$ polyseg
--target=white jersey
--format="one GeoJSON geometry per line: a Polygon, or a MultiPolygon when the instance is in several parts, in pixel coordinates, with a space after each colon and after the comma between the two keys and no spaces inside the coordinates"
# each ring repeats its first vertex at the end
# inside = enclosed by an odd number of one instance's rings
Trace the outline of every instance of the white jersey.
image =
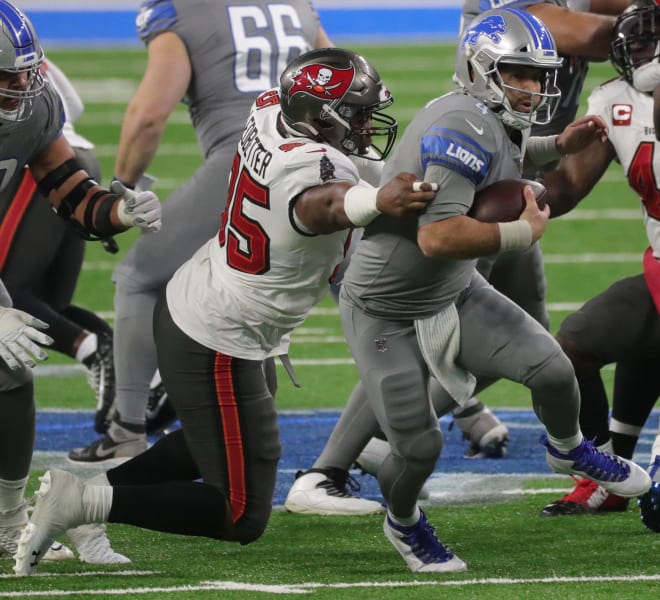
{"type": "Polygon", "coordinates": [[[647,235],[655,257],[660,259],[660,192],[657,187],[660,180],[660,144],[656,139],[653,124],[653,100],[650,95],[638,91],[622,79],[618,78],[605,83],[595,89],[589,97],[587,114],[602,116],[609,128],[609,139],[626,174],[630,187],[640,196],[647,235]]]}
{"type": "Polygon", "coordinates": [[[335,266],[341,261],[349,235],[348,230],[322,235],[307,234],[295,225],[293,214],[294,201],[304,190],[331,181],[343,180],[356,183],[360,180],[357,168],[349,158],[330,146],[302,138],[287,137],[278,127],[279,101],[276,90],[271,90],[259,96],[252,108],[232,167],[228,198],[218,236],[204,245],[175,274],[167,287],[167,301],[173,320],[182,331],[199,343],[218,352],[241,358],[256,360],[286,352],[288,345],[288,334],[305,319],[311,309],[325,294],[335,266]]]}

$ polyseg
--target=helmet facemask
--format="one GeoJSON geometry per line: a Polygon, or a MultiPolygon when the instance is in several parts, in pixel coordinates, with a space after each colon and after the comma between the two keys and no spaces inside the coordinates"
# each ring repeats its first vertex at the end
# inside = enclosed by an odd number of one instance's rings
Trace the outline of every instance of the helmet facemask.
{"type": "Polygon", "coordinates": [[[330,104],[323,106],[318,123],[318,135],[333,146],[339,149],[346,154],[360,156],[368,160],[383,160],[389,153],[393,147],[397,132],[398,125],[396,119],[380,111],[393,103],[390,95],[385,100],[372,108],[355,107],[347,104],[340,105],[336,111],[330,104]],[[387,138],[381,143],[373,138],[387,138]],[[368,154],[370,148],[374,152],[368,154]]]}
{"type": "Polygon", "coordinates": [[[6,70],[0,71],[0,81],[4,80],[9,81],[9,87],[4,87],[0,86],[0,120],[11,123],[21,122],[29,118],[32,112],[33,99],[41,94],[45,85],[44,80],[39,68],[41,64],[41,59],[38,65],[33,66],[26,69],[6,70]],[[28,83],[13,87],[11,82],[17,75],[23,73],[26,77],[28,83]],[[2,108],[6,102],[2,99],[8,99],[17,102],[16,107],[10,109],[2,108]]]}

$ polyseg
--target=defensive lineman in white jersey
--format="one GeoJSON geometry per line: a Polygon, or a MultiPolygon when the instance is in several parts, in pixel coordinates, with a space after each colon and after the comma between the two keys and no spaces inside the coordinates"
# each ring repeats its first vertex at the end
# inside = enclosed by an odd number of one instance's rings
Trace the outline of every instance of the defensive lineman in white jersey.
{"type": "Polygon", "coordinates": [[[37,568],[34,559],[62,528],[83,522],[114,521],[162,531],[249,543],[261,537],[270,516],[280,450],[276,410],[263,373],[263,359],[281,350],[283,337],[299,323],[327,290],[329,277],[342,256],[349,228],[364,225],[381,213],[400,217],[421,212],[435,195],[432,184],[417,182],[414,175],[404,172],[379,188],[360,184],[359,173],[348,155],[363,155],[370,146],[384,157],[395,142],[396,121],[380,111],[393,101],[374,68],[360,56],[342,49],[328,48],[305,53],[285,68],[279,89],[259,95],[251,112],[232,167],[228,196],[219,234],[199,250],[175,275],[155,308],[154,331],[161,373],[183,428],[166,436],[144,453],[107,472],[109,486],[85,485],[71,473],[51,469],[44,477],[40,498],[19,545],[16,572],[29,575],[37,568]],[[378,142],[385,138],[380,153],[378,142]]]}

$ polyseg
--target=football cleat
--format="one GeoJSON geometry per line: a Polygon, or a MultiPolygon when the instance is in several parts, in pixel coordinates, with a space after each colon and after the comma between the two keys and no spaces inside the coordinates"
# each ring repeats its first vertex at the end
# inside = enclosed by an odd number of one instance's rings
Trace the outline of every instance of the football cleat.
{"type": "Polygon", "coordinates": [[[87,370],[87,376],[88,382],[95,394],[96,400],[96,411],[94,421],[94,428],[97,433],[103,433],[108,429],[112,416],[115,397],[115,379],[113,353],[113,341],[112,336],[106,333],[97,333],[97,350],[82,361],[87,370]]]}
{"type": "Polygon", "coordinates": [[[420,509],[420,518],[416,524],[408,527],[397,524],[390,518],[389,513],[385,518],[383,529],[386,537],[405,560],[411,571],[425,573],[434,572],[438,573],[459,572],[468,570],[466,563],[454,554],[452,550],[438,539],[433,527],[426,518],[424,512],[420,509]]]}
{"type": "MultiPolygon", "coordinates": [[[[390,452],[390,447],[388,442],[374,437],[367,444],[355,462],[355,467],[361,470],[363,474],[368,474],[377,477],[378,469],[390,452]]],[[[427,487],[423,486],[419,493],[418,498],[424,500],[430,498],[430,493],[427,487]]]]}
{"type": "Polygon", "coordinates": [[[594,446],[593,442],[583,439],[579,446],[568,452],[559,451],[551,445],[545,433],[540,439],[540,443],[546,447],[546,462],[555,472],[586,477],[598,483],[609,492],[625,497],[639,496],[647,492],[651,484],[651,480],[647,472],[632,461],[620,457],[611,453],[599,450],[594,446]]]}
{"type": "Polygon", "coordinates": [[[150,435],[155,435],[167,432],[177,419],[176,413],[162,382],[158,371],[152,381],[150,387],[148,400],[145,415],[146,434],[150,435]]]}
{"type": "MultiPolygon", "coordinates": [[[[9,554],[13,558],[15,558],[20,537],[25,525],[9,527],[0,527],[0,554],[5,553],[9,554]]],[[[56,541],[54,541],[48,549],[42,560],[52,562],[66,560],[70,560],[75,558],[74,553],[66,546],[56,541]]]]}
{"type": "Polygon", "coordinates": [[[652,482],[651,487],[648,492],[637,499],[641,514],[640,516],[644,526],[654,532],[660,533],[660,482],[652,482]]]}
{"type": "Polygon", "coordinates": [[[38,564],[42,560],[56,537],[68,529],[84,523],[83,494],[84,485],[74,474],[53,468],[40,477],[41,484],[36,494],[36,502],[30,520],[21,533],[17,547],[14,570],[17,575],[29,575],[35,572],[38,564]]]}
{"type": "Polygon", "coordinates": [[[284,506],[291,513],[326,515],[366,515],[384,512],[384,507],[378,502],[353,496],[347,489],[348,486],[353,491],[359,491],[359,485],[349,473],[340,469],[311,469],[305,472],[299,471],[296,475],[296,479],[288,494],[284,506]]]}
{"type": "Polygon", "coordinates": [[[629,499],[611,493],[595,482],[586,478],[573,477],[576,483],[575,487],[571,492],[559,499],[545,506],[541,512],[542,516],[581,515],[611,512],[622,512],[627,510],[629,499]]]}
{"type": "Polygon", "coordinates": [[[71,449],[67,457],[68,461],[76,464],[99,465],[110,465],[115,466],[145,451],[148,447],[145,434],[131,431],[114,418],[106,434],[88,446],[71,449]]]}
{"type": "Polygon", "coordinates": [[[470,442],[465,454],[465,458],[500,458],[505,457],[509,440],[509,433],[507,427],[493,414],[491,410],[480,402],[454,415],[450,428],[455,424],[462,431],[463,439],[470,442]]]}
{"type": "Polygon", "coordinates": [[[82,562],[93,564],[126,564],[132,562],[129,558],[113,550],[108,539],[105,524],[86,524],[67,530],[66,534],[76,549],[82,562]]]}

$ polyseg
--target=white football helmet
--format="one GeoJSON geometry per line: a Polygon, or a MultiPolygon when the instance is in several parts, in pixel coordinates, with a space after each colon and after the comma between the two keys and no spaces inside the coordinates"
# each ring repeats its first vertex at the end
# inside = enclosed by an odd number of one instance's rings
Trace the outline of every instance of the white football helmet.
{"type": "Polygon", "coordinates": [[[556,84],[557,69],[562,65],[552,35],[540,20],[526,11],[509,8],[489,10],[479,15],[467,26],[457,51],[456,76],[457,83],[471,95],[482,101],[500,117],[505,125],[517,129],[525,129],[534,124],[547,124],[553,117],[562,94],[556,84]],[[505,84],[498,68],[503,64],[520,65],[542,69],[541,92],[530,92],[505,84]],[[514,111],[506,95],[507,90],[525,91],[540,100],[537,107],[530,112],[514,111]]]}
{"type": "Polygon", "coordinates": [[[44,54],[33,25],[24,13],[6,0],[0,0],[0,71],[6,74],[27,73],[27,85],[24,90],[10,81],[7,87],[0,86],[0,97],[18,101],[16,107],[9,109],[3,109],[0,105],[0,120],[13,123],[26,120],[32,112],[32,100],[43,91],[44,83],[40,70],[44,54]]]}

